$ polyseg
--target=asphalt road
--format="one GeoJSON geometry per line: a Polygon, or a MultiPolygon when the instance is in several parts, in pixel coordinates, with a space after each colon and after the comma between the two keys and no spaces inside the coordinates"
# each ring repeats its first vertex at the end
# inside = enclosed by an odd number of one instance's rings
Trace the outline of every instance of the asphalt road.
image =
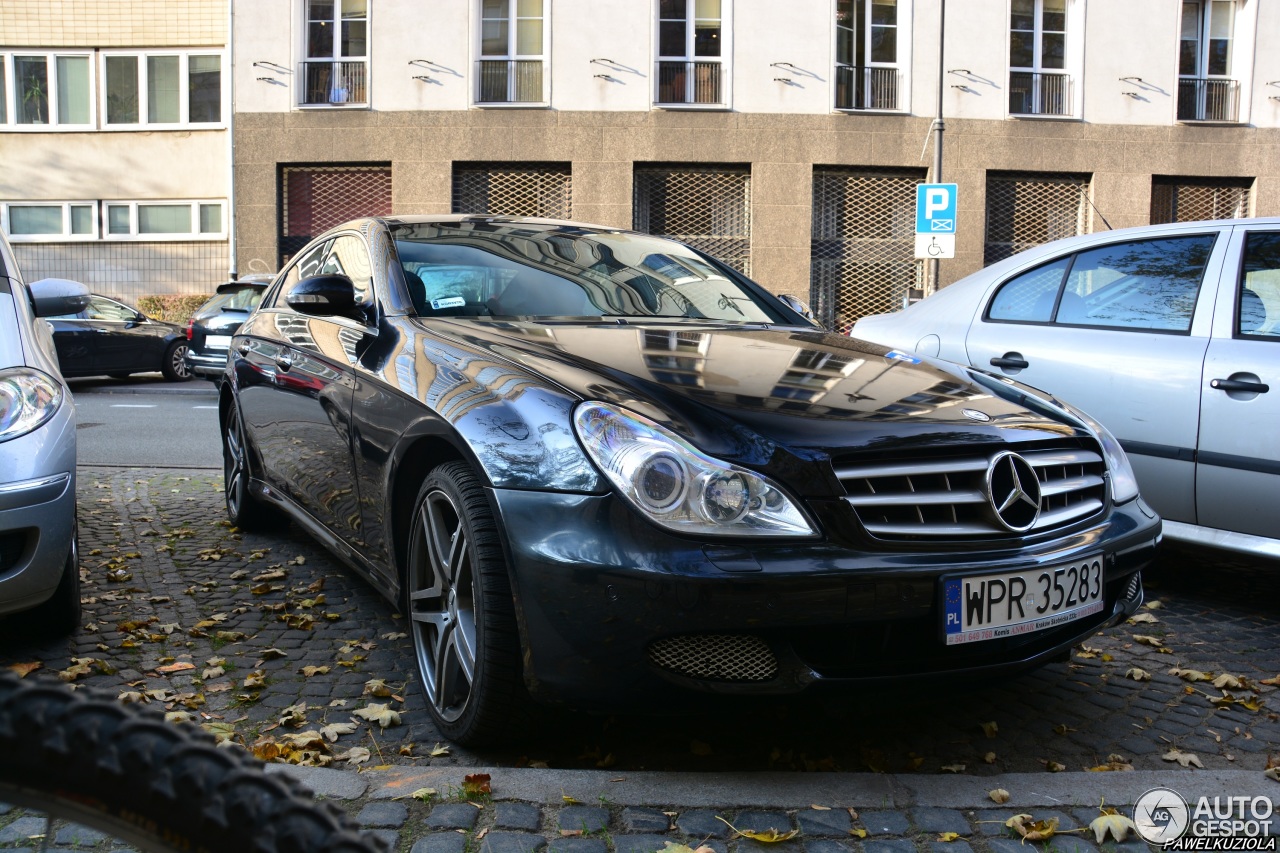
{"type": "Polygon", "coordinates": [[[182,383],[170,383],[159,380],[124,381],[95,379],[70,381],[77,411],[78,461],[80,465],[203,468],[220,468],[222,463],[216,413],[217,399],[213,384],[200,379],[182,383]]]}

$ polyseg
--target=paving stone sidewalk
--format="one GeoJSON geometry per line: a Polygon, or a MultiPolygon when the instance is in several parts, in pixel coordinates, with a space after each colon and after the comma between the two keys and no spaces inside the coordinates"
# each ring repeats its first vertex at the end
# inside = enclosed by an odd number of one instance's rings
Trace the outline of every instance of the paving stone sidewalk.
{"type": "Polygon", "coordinates": [[[333,740],[311,745],[313,759],[347,768],[480,766],[702,771],[841,771],[988,776],[1090,768],[1113,761],[1142,770],[1194,771],[1164,758],[1176,748],[1211,770],[1262,770],[1269,752],[1280,753],[1280,693],[1260,682],[1280,674],[1280,575],[1207,555],[1186,554],[1164,560],[1149,575],[1150,623],[1117,626],[1090,639],[1071,658],[1002,684],[943,690],[925,683],[909,690],[830,701],[819,696],[725,707],[695,696],[657,696],[643,715],[606,717],[559,714],[519,750],[475,752],[446,744],[425,711],[404,619],[366,584],[295,527],[271,536],[238,533],[225,523],[219,473],[206,470],[84,468],[78,479],[86,626],[70,640],[40,642],[0,629],[0,665],[40,663],[45,672],[70,672],[74,681],[161,705],[247,745],[282,744],[286,735],[327,730],[333,740]],[[1173,667],[1247,678],[1254,689],[1222,689],[1169,674],[1173,667]],[[396,712],[400,723],[384,727],[352,716],[374,704],[396,712]],[[1150,680],[1134,680],[1135,668],[1150,674],[1150,680]]]}

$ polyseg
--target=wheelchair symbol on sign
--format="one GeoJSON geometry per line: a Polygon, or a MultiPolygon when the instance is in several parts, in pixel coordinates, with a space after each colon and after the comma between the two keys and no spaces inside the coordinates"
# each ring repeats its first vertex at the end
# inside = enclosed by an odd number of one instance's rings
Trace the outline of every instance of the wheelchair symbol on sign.
{"type": "Polygon", "coordinates": [[[928,254],[932,257],[940,256],[945,252],[944,247],[937,243],[936,237],[933,237],[930,242],[927,248],[928,254]]]}

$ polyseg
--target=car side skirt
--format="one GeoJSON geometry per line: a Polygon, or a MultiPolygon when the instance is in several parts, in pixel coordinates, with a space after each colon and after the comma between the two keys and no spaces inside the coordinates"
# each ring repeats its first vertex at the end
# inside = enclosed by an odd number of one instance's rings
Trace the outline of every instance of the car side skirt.
{"type": "Polygon", "coordinates": [[[1280,540],[1166,520],[1164,522],[1164,534],[1170,540],[1272,559],[1280,559],[1280,540]]]}

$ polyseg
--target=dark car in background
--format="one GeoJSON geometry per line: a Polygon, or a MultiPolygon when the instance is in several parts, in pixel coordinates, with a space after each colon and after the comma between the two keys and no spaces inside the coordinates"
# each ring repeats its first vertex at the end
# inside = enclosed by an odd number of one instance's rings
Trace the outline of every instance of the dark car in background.
{"type": "Polygon", "coordinates": [[[222,375],[225,369],[230,338],[257,305],[274,274],[255,274],[219,285],[214,296],[198,309],[188,321],[186,333],[187,341],[186,363],[188,371],[195,376],[215,381],[222,375]]]}
{"type": "Polygon", "coordinates": [[[169,381],[185,381],[191,377],[185,359],[187,344],[185,330],[179,325],[150,318],[130,305],[93,293],[85,308],[76,313],[48,317],[63,377],[106,376],[125,378],[135,373],[160,371],[169,381]]]}
{"type": "Polygon", "coordinates": [[[674,241],[618,229],[546,220],[453,216],[357,219],[319,237],[295,256],[233,339],[219,401],[228,514],[243,529],[291,518],[359,571],[407,615],[428,706],[442,733],[459,742],[478,743],[512,735],[528,698],[584,706],[668,707],[704,694],[779,695],[829,687],[882,687],[1015,672],[1064,656],[1081,639],[1135,611],[1143,599],[1140,571],[1156,551],[1162,522],[1142,500],[1125,454],[1105,428],[1071,406],[1006,378],[817,330],[795,309],[713,257],[674,241]]]}

